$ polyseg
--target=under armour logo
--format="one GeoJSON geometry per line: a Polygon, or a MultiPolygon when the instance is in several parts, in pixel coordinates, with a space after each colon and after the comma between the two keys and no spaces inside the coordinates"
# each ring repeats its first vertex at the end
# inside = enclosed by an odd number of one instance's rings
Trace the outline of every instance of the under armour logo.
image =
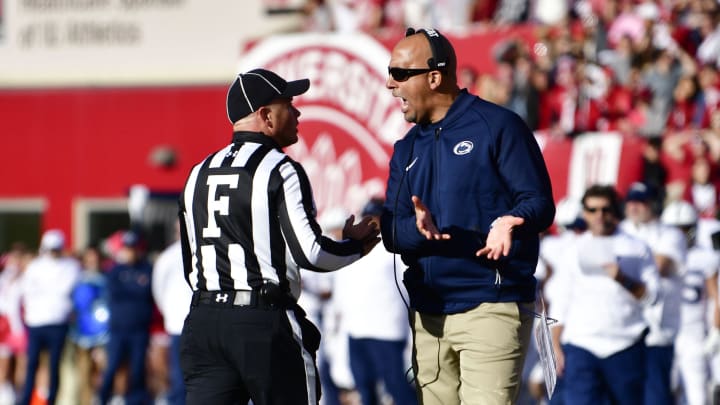
{"type": "Polygon", "coordinates": [[[226,293],[218,293],[217,292],[215,301],[219,303],[220,302],[226,303],[228,300],[228,294],[226,293]]]}

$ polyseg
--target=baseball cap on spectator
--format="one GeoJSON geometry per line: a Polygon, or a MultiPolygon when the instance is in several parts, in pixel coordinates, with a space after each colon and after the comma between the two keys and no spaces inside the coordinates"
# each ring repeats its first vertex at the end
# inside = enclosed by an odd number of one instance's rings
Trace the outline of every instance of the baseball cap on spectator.
{"type": "Polygon", "coordinates": [[[667,225],[684,227],[688,227],[696,225],[698,217],[697,211],[691,203],[684,201],[673,201],[665,207],[660,218],[662,223],[667,225]]]}
{"type": "Polygon", "coordinates": [[[64,249],[65,239],[64,233],[60,230],[56,229],[52,229],[45,232],[42,236],[40,246],[40,250],[45,251],[49,251],[60,250],[64,249]]]}
{"type": "Polygon", "coordinates": [[[573,230],[584,231],[588,226],[582,217],[582,205],[580,201],[571,197],[567,197],[558,201],[556,208],[556,213],[554,221],[557,225],[568,230],[573,230]]]}
{"type": "Polygon", "coordinates": [[[643,183],[639,182],[635,182],[631,184],[631,185],[626,196],[625,201],[648,202],[655,197],[654,191],[647,185],[643,183]]]}
{"type": "Polygon", "coordinates": [[[384,200],[380,198],[371,198],[366,204],[363,209],[361,213],[362,216],[380,216],[382,213],[384,204],[384,200]]]}
{"type": "Polygon", "coordinates": [[[122,234],[122,245],[128,247],[134,248],[138,248],[142,247],[142,239],[138,233],[134,231],[127,231],[122,234]]]}
{"type": "Polygon", "coordinates": [[[309,88],[309,79],[302,79],[288,82],[275,73],[265,69],[255,69],[244,73],[239,74],[230,86],[227,95],[227,113],[229,120],[233,123],[254,112],[259,108],[266,105],[279,98],[290,98],[305,93],[309,88]]]}
{"type": "Polygon", "coordinates": [[[579,200],[569,197],[559,200],[556,206],[555,222],[559,225],[564,227],[574,222],[577,218],[581,217],[582,205],[579,200]]]}

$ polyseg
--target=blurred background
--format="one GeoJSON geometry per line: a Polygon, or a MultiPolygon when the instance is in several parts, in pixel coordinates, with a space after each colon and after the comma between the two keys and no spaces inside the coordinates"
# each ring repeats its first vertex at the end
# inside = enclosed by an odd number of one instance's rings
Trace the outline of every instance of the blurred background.
{"type": "MultiPolygon", "coordinates": [[[[81,0],[0,0],[0,252],[36,251],[44,231],[57,228],[66,235],[65,253],[78,255],[90,246],[105,246],[118,231],[132,229],[142,233],[150,261],[173,241],[178,197],[191,166],[229,141],[232,131],[224,110],[227,87],[237,73],[259,67],[271,68],[287,79],[310,78],[311,90],[296,99],[300,112],[300,141],[287,152],[302,163],[312,180],[319,215],[337,206],[356,214],[370,197],[383,195],[392,145],[407,129],[397,102],[384,87],[391,48],[408,27],[435,27],[452,40],[458,55],[461,87],[517,112],[534,132],[550,170],[555,200],[577,200],[591,183],[614,184],[623,195],[636,180],[655,187],[658,208],[679,198],[693,203],[702,218],[717,218],[720,142],[718,63],[720,56],[720,6],[712,0],[81,0]]],[[[112,259],[111,248],[101,252],[112,259]]]]}
{"type": "Polygon", "coordinates": [[[113,0],[4,0],[0,5],[0,170],[4,179],[0,194],[0,252],[17,240],[36,247],[42,229],[59,228],[69,235],[70,248],[79,249],[133,222],[151,234],[151,250],[161,249],[171,237],[177,195],[192,164],[229,140],[231,130],[224,113],[225,92],[235,73],[264,65],[291,79],[309,77],[312,90],[297,99],[302,109],[301,142],[288,151],[310,171],[320,215],[327,206],[342,205],[357,212],[369,196],[382,194],[391,146],[408,128],[384,84],[390,48],[408,26],[434,26],[451,38],[457,49],[462,85],[484,98],[516,110],[536,133],[551,171],[556,199],[580,195],[587,184],[598,182],[617,184],[621,190],[648,175],[654,183],[675,184],[674,193],[687,193],[691,163],[704,147],[713,165],[719,156],[712,116],[716,108],[717,4],[713,1],[609,0],[577,1],[533,0],[289,0],[285,1],[113,0]],[[650,173],[656,162],[672,166],[668,173],[650,173]],[[660,146],[661,140],[670,138],[673,144],[660,146]]]}

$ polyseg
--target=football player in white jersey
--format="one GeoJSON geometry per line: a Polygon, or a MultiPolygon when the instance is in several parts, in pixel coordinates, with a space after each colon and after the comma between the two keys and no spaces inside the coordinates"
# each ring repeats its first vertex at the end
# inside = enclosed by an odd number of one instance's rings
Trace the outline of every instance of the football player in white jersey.
{"type": "Polygon", "coordinates": [[[645,405],[672,405],[674,402],[671,390],[671,376],[675,338],[679,329],[682,282],[679,272],[680,266],[684,263],[687,250],[687,245],[681,232],[675,228],[662,224],[657,216],[653,206],[656,193],[643,183],[633,183],[627,194],[625,202],[625,219],[620,224],[620,228],[625,232],[644,241],[651,248],[660,276],[660,301],[644,310],[650,326],[649,332],[645,340],[647,346],[646,359],[646,372],[645,405]]]}
{"type": "Polygon", "coordinates": [[[586,190],[582,200],[583,216],[589,230],[578,237],[568,251],[574,264],[558,273],[560,286],[558,290],[566,293],[553,298],[549,315],[559,321],[551,329],[557,364],[557,374],[564,379],[562,398],[565,404],[579,405],[607,403],[633,405],[643,404],[646,369],[644,360],[646,353],[644,341],[648,323],[643,314],[644,309],[658,302],[659,275],[652,254],[646,243],[619,230],[617,226],[621,212],[619,196],[612,186],[594,185],[586,190]]]}
{"type": "Polygon", "coordinates": [[[679,395],[684,397],[684,403],[691,405],[703,405],[708,403],[709,381],[710,380],[708,359],[703,349],[704,342],[707,334],[707,323],[708,305],[717,302],[717,284],[720,259],[716,251],[706,247],[697,246],[695,237],[697,218],[696,210],[689,202],[677,201],[667,205],[661,216],[661,223],[680,229],[685,235],[688,245],[688,252],[685,261],[680,270],[683,283],[680,311],[680,327],[675,343],[674,373],[678,383],[679,395]]]}

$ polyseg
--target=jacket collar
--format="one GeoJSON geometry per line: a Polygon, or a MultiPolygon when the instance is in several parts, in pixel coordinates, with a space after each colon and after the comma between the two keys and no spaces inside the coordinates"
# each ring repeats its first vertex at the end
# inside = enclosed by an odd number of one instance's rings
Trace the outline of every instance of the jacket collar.
{"type": "Polygon", "coordinates": [[[448,110],[445,116],[440,120],[434,123],[419,126],[420,132],[423,133],[433,132],[437,128],[446,128],[451,127],[454,122],[458,120],[469,107],[475,98],[474,96],[468,93],[467,89],[462,89],[448,110]]]}
{"type": "Polygon", "coordinates": [[[232,142],[238,144],[248,142],[259,143],[281,151],[282,150],[275,140],[268,136],[264,134],[259,132],[241,131],[237,131],[233,133],[232,142]]]}

